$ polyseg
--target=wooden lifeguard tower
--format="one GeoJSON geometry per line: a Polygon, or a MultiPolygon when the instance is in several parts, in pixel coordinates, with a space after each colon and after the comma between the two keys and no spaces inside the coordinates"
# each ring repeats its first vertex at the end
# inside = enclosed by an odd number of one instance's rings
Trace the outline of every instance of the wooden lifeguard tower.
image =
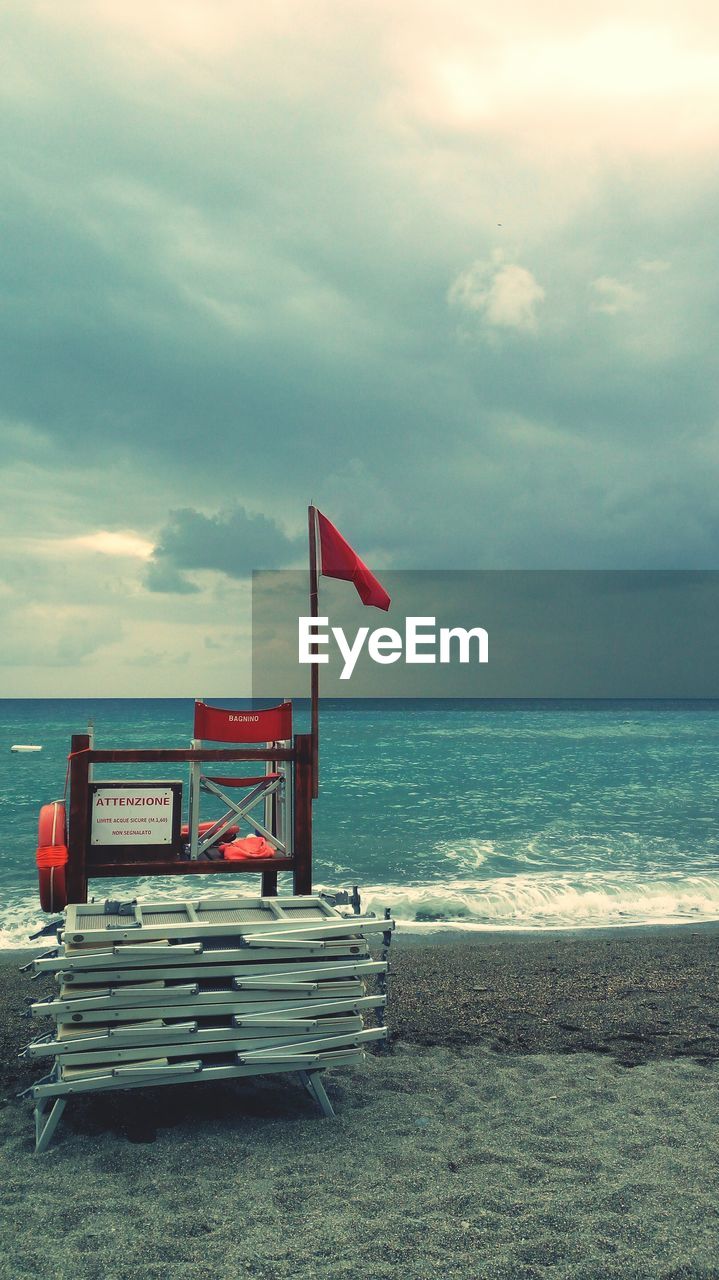
{"type": "MultiPolygon", "coordinates": [[[[264,737],[268,723],[278,717],[277,707],[244,714],[243,737],[252,732],[250,743],[237,741],[232,745],[194,744],[186,749],[141,748],[103,749],[96,747],[90,733],[72,735],[69,765],[66,882],[67,903],[86,903],[90,879],[198,874],[231,875],[261,872],[263,897],[276,895],[278,871],[292,873],[294,894],[309,894],[312,890],[312,734],[299,734],[280,740],[264,737]],[[220,844],[231,844],[238,825],[230,813],[208,826],[213,829],[201,831],[198,812],[190,813],[184,832],[179,819],[182,791],[177,782],[103,783],[95,778],[96,766],[145,764],[189,767],[191,779],[212,785],[215,778],[203,770],[241,763],[260,770],[249,778],[218,778],[220,791],[239,788],[262,801],[262,818],[254,819],[250,811],[247,822],[264,831],[263,842],[274,849],[270,856],[229,859],[222,855],[220,844]],[[135,837],[115,845],[110,837],[92,838],[98,830],[98,801],[109,788],[124,792],[121,799],[164,790],[170,792],[170,838],[160,845],[154,836],[143,843],[135,837]],[[195,856],[191,856],[193,837],[200,847],[195,856]]],[[[232,713],[224,709],[206,708],[227,718],[232,713]]],[[[286,719],[291,703],[281,704],[286,719]]],[[[199,710],[205,703],[196,704],[196,730],[199,710]]]]}

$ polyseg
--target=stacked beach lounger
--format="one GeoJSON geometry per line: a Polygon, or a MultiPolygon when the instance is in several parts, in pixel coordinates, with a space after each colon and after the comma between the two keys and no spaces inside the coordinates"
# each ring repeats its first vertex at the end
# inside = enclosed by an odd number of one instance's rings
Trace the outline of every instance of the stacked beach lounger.
{"type": "Polygon", "coordinates": [[[386,1039],[384,1016],[388,948],[394,921],[343,915],[321,897],[263,898],[229,897],[152,903],[88,903],[69,906],[57,950],[33,961],[35,973],[54,972],[58,990],[30,1006],[33,1018],[52,1018],[53,1030],[27,1047],[26,1056],[52,1062],[52,1069],[28,1091],[35,1101],[36,1150],[46,1149],[69,1097],[79,1093],[175,1083],[204,1082],[279,1072],[296,1072],[325,1115],[334,1114],[319,1074],[326,1068],[361,1062],[366,1043],[386,1039]],[[381,960],[372,959],[369,944],[370,938],[383,947],[381,960]],[[373,1026],[363,1025],[367,1013],[373,1026]]]}

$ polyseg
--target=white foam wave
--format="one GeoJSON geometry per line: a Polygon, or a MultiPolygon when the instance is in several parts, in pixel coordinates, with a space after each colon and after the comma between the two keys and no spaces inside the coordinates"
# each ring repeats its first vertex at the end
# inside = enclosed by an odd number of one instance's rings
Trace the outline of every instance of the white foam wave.
{"type": "Polygon", "coordinates": [[[3,905],[0,917],[0,950],[23,948],[32,948],[39,949],[53,944],[54,937],[30,941],[30,936],[44,926],[50,917],[45,916],[40,909],[37,893],[3,905]]]}
{"type": "Polygon", "coordinates": [[[684,876],[671,874],[643,881],[631,874],[580,873],[560,875],[535,873],[487,879],[408,885],[366,885],[362,892],[362,908],[380,913],[387,905],[403,924],[412,928],[443,927],[494,930],[538,930],[670,924],[719,919],[719,875],[684,876]]]}
{"type": "MultiPolygon", "coordinates": [[[[719,874],[684,876],[679,873],[642,879],[631,873],[585,873],[571,874],[535,873],[483,879],[458,879],[448,883],[386,884],[360,885],[363,911],[373,911],[379,915],[387,906],[404,927],[416,930],[444,928],[475,930],[533,930],[620,927],[630,925],[664,925],[719,919],[719,874]]],[[[29,937],[49,919],[40,911],[36,894],[29,893],[4,906],[0,918],[0,949],[52,946],[53,937],[29,942],[29,937]]],[[[183,897],[174,878],[138,881],[128,888],[128,882],[107,882],[103,896],[139,897],[145,901],[183,897]]],[[[199,888],[186,882],[183,895],[223,896],[223,888],[202,883],[199,888]]]]}
{"type": "Polygon", "coordinates": [[[461,864],[464,870],[469,871],[477,869],[490,859],[501,856],[499,849],[494,841],[469,838],[459,842],[445,840],[435,843],[432,849],[432,859],[435,864],[446,862],[461,864]]]}

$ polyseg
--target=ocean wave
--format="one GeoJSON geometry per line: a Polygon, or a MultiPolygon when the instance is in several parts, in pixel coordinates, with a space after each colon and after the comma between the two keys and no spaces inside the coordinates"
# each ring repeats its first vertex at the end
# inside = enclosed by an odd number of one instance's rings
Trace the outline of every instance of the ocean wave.
{"type": "MultiPolygon", "coordinates": [[[[591,873],[554,875],[534,873],[504,877],[409,884],[360,884],[363,911],[381,914],[387,906],[404,929],[421,930],[442,928],[510,931],[621,927],[631,925],[666,925],[719,919],[719,874],[684,876],[679,873],[643,880],[628,873],[591,873]]],[[[30,942],[28,937],[46,923],[35,894],[27,894],[6,905],[0,914],[0,949],[51,946],[53,938],[30,942]]],[[[137,896],[144,901],[182,897],[173,878],[115,885],[108,881],[105,896],[137,896]]],[[[186,896],[224,896],[222,888],[208,889],[206,883],[196,887],[185,884],[186,896]]],[[[288,884],[280,892],[291,892],[288,884]]],[[[316,888],[337,888],[337,884],[316,888]]]]}
{"type": "Polygon", "coordinates": [[[685,876],[678,874],[643,880],[629,874],[592,873],[557,875],[536,873],[485,879],[409,885],[370,885],[361,890],[363,910],[379,912],[389,906],[395,918],[408,928],[444,927],[493,930],[543,930],[671,924],[719,919],[719,875],[685,876]]]}

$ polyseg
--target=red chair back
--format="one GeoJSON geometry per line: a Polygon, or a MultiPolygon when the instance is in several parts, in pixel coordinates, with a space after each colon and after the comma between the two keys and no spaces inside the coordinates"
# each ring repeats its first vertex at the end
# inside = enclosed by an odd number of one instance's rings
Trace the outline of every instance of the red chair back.
{"type": "Polygon", "coordinates": [[[288,701],[271,708],[259,710],[234,710],[208,706],[204,702],[195,701],[194,735],[195,740],[239,744],[285,741],[292,739],[292,703],[288,701]]]}

